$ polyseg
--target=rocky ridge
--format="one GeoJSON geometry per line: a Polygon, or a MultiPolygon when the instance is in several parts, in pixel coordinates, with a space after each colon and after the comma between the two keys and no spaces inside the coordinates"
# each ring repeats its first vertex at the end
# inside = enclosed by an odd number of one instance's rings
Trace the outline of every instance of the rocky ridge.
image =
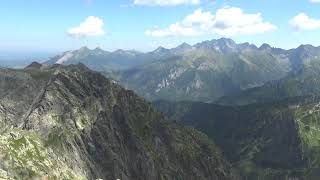
{"type": "Polygon", "coordinates": [[[0,69],[0,90],[0,178],[11,179],[28,179],[44,177],[55,179],[119,179],[124,180],[175,179],[179,180],[204,179],[240,179],[237,174],[221,154],[218,147],[203,134],[195,130],[169,122],[147,102],[130,91],[126,90],[98,73],[90,70],[83,65],[60,66],[62,65],[42,66],[35,64],[23,70],[0,69]]]}

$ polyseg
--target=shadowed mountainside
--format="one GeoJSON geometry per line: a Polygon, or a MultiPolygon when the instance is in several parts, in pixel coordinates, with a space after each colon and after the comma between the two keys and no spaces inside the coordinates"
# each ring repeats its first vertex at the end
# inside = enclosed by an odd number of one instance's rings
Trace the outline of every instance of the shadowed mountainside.
{"type": "Polygon", "coordinates": [[[318,140],[320,137],[320,124],[319,120],[320,114],[320,97],[297,97],[265,104],[254,104],[246,106],[236,107],[230,107],[211,104],[186,102],[174,103],[163,101],[159,101],[154,103],[160,111],[164,112],[170,119],[174,119],[181,124],[193,127],[207,134],[210,138],[214,140],[228,159],[236,167],[249,179],[300,179],[316,180],[319,176],[320,168],[320,144],[318,140]]]}

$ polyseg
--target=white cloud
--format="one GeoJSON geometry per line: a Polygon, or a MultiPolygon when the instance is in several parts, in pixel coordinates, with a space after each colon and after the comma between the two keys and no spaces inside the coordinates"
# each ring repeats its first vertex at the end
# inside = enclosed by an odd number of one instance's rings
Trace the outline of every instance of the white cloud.
{"type": "Polygon", "coordinates": [[[168,27],[163,29],[155,29],[146,31],[146,35],[156,37],[181,36],[197,36],[207,34],[213,34],[215,33],[224,36],[247,35],[257,34],[276,30],[277,28],[276,26],[268,22],[264,21],[260,13],[254,14],[245,14],[240,8],[230,7],[219,9],[214,15],[210,11],[205,12],[200,9],[196,10],[191,14],[185,17],[182,21],[172,24],[168,27]]]}
{"type": "Polygon", "coordinates": [[[320,0],[310,0],[310,2],[315,3],[320,3],[320,0]]]}
{"type": "Polygon", "coordinates": [[[104,23],[103,20],[97,17],[93,16],[88,16],[79,26],[71,28],[70,27],[67,31],[67,34],[73,37],[81,38],[82,37],[97,36],[101,36],[105,34],[103,27],[104,23]]]}
{"type": "Polygon", "coordinates": [[[146,35],[155,37],[159,37],[176,36],[198,36],[202,34],[202,32],[201,31],[196,29],[192,27],[188,27],[184,26],[179,23],[174,23],[176,24],[171,24],[168,28],[164,29],[148,30],[146,31],[146,35]]]}
{"type": "Polygon", "coordinates": [[[300,13],[294,17],[289,22],[290,25],[297,30],[302,31],[309,31],[313,30],[320,29],[320,19],[313,19],[309,17],[309,16],[304,13],[300,13]]]}
{"type": "Polygon", "coordinates": [[[252,14],[245,14],[240,8],[236,8],[232,7],[234,8],[227,8],[219,9],[216,14],[214,24],[213,31],[221,35],[230,36],[239,35],[237,34],[249,35],[263,33],[269,31],[273,31],[277,29],[277,27],[269,22],[265,22],[262,17],[260,13],[252,14]]]}
{"type": "Polygon", "coordinates": [[[173,6],[185,4],[190,5],[195,5],[200,3],[200,0],[134,0],[134,4],[139,5],[157,6],[173,6]]]}

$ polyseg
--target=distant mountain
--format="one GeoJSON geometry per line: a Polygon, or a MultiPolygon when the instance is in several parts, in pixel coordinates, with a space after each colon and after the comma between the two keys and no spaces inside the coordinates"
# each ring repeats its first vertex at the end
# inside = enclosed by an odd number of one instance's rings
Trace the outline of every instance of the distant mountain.
{"type": "Polygon", "coordinates": [[[98,48],[91,50],[87,47],[83,47],[78,50],[73,51],[69,51],[57,56],[50,59],[49,61],[45,62],[45,64],[63,64],[67,65],[72,64],[82,63],[86,65],[92,69],[102,71],[106,70],[107,71],[117,69],[115,70],[123,69],[138,65],[148,60],[143,53],[138,52],[134,51],[129,51],[119,50],[112,52],[105,51],[100,48],[98,48]]]}
{"type": "Polygon", "coordinates": [[[269,82],[260,87],[249,89],[233,95],[223,97],[216,101],[216,103],[228,105],[242,105],[260,102],[270,102],[285,98],[298,96],[315,95],[320,95],[320,49],[316,51],[315,47],[308,46],[304,47],[300,46],[294,53],[296,55],[294,61],[294,65],[295,69],[288,75],[286,77],[279,80],[269,82]],[[309,52],[310,48],[314,50],[313,52],[309,52]]]}
{"type": "Polygon", "coordinates": [[[98,73],[90,70],[83,65],[42,65],[38,63],[33,63],[24,69],[15,70],[9,69],[0,69],[0,179],[81,179],[162,180],[166,179],[189,180],[197,179],[208,180],[234,180],[241,179],[221,154],[217,146],[203,134],[191,128],[188,128],[169,122],[147,102],[130,91],[126,90],[98,73]]]}
{"type": "Polygon", "coordinates": [[[121,50],[121,49],[111,52],[103,50],[98,47],[92,50],[87,47],[83,47],[77,50],[72,51],[68,51],[60,55],[54,57],[44,63],[45,64],[65,64],[65,65],[81,63],[84,64],[94,70],[101,71],[114,71],[128,69],[158,60],[169,58],[176,55],[176,54],[180,54],[192,49],[192,46],[186,43],[184,43],[179,46],[170,50],[160,46],[152,52],[144,53],[132,50],[121,50]]]}
{"type": "MultiPolygon", "coordinates": [[[[115,80],[127,88],[133,90],[142,96],[149,100],[190,101],[215,102],[223,97],[232,98],[240,93],[248,91],[254,91],[250,89],[260,87],[272,81],[276,81],[297,74],[303,69],[305,65],[318,60],[320,56],[320,47],[316,47],[309,45],[302,45],[295,49],[286,50],[272,47],[268,44],[263,44],[259,47],[252,44],[246,43],[237,44],[232,39],[222,38],[203,42],[192,45],[185,43],[171,49],[160,47],[151,52],[145,53],[133,51],[118,50],[113,52],[105,51],[99,48],[92,50],[85,47],[75,51],[70,51],[51,59],[47,64],[73,64],[82,63],[86,65],[90,68],[104,73],[106,76],[115,80]]],[[[226,99],[226,104],[230,104],[233,102],[228,103],[226,99]]],[[[260,98],[269,98],[264,96],[260,98]]],[[[260,102],[254,100],[251,102],[260,102]]]]}
{"type": "Polygon", "coordinates": [[[171,50],[172,53],[177,53],[175,54],[179,53],[183,53],[187,51],[192,49],[193,47],[190,45],[186,43],[182,43],[182,44],[172,49],[171,50]]]}
{"type": "Polygon", "coordinates": [[[289,56],[291,63],[292,61],[293,70],[295,71],[299,71],[301,68],[301,66],[311,61],[318,60],[320,59],[320,47],[315,47],[311,45],[302,45],[295,49],[289,50],[289,56]]]}
{"type": "MultiPolygon", "coordinates": [[[[227,53],[231,53],[240,52],[244,47],[244,45],[246,46],[250,46],[249,44],[241,44],[239,47],[233,40],[225,38],[221,38],[216,40],[216,39],[209,41],[205,41],[194,45],[195,48],[200,49],[204,49],[215,50],[224,54],[227,53]]],[[[250,47],[256,49],[256,47],[254,46],[250,47]]]]}
{"type": "Polygon", "coordinates": [[[63,54],[54,57],[44,63],[45,64],[62,64],[67,65],[80,63],[84,64],[90,68],[97,71],[104,71],[109,72],[123,70],[132,68],[136,67],[158,60],[165,59],[171,57],[175,54],[181,53],[187,51],[191,46],[185,43],[173,49],[167,49],[163,47],[159,47],[155,50],[148,53],[144,53],[132,50],[121,50],[121,49],[111,52],[103,50],[98,47],[92,50],[86,47],[83,47],[77,50],[64,52],[63,54]]]}
{"type": "Polygon", "coordinates": [[[121,71],[114,75],[121,84],[130,89],[134,90],[142,96],[148,99],[154,100],[161,99],[177,101],[184,100],[211,102],[223,96],[237,93],[243,90],[260,86],[269,81],[276,80],[285,77],[292,69],[288,51],[276,49],[269,46],[264,45],[260,48],[248,43],[236,44],[232,39],[217,39],[219,40],[206,41],[191,46],[187,44],[182,44],[176,48],[163,50],[157,49],[156,52],[166,56],[167,58],[157,61],[153,61],[140,66],[121,71]]]}
{"type": "Polygon", "coordinates": [[[265,104],[254,104],[246,106],[236,107],[230,107],[211,104],[192,102],[184,102],[174,103],[163,101],[158,101],[154,103],[156,107],[166,115],[170,119],[174,119],[181,124],[193,127],[205,133],[221,147],[224,154],[233,165],[238,167],[244,178],[248,180],[267,179],[300,179],[315,180],[319,179],[320,173],[320,113],[320,97],[297,97],[265,104]]]}

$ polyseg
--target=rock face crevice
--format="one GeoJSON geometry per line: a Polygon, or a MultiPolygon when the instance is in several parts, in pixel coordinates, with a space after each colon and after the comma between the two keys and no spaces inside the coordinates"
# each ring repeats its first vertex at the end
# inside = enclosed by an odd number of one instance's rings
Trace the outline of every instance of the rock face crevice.
{"type": "Polygon", "coordinates": [[[224,158],[217,147],[204,135],[193,129],[186,128],[169,122],[147,102],[130,91],[126,90],[98,73],[92,71],[82,65],[74,65],[66,66],[54,65],[30,67],[24,70],[0,70],[8,78],[0,78],[0,93],[4,96],[0,96],[0,122],[7,125],[6,129],[1,128],[0,137],[0,146],[6,148],[0,148],[0,160],[5,163],[0,165],[0,177],[9,177],[23,179],[48,176],[52,178],[63,179],[95,179],[148,180],[152,179],[157,180],[175,179],[180,180],[198,179],[209,180],[239,179],[237,173],[224,158]],[[36,154],[41,151],[40,162],[28,158],[27,153],[36,154]],[[17,147],[16,143],[21,143],[19,158],[15,157],[15,153],[9,153],[17,147]],[[8,138],[12,132],[16,137],[12,139],[8,138]],[[13,160],[18,158],[20,163],[13,160]]]}

